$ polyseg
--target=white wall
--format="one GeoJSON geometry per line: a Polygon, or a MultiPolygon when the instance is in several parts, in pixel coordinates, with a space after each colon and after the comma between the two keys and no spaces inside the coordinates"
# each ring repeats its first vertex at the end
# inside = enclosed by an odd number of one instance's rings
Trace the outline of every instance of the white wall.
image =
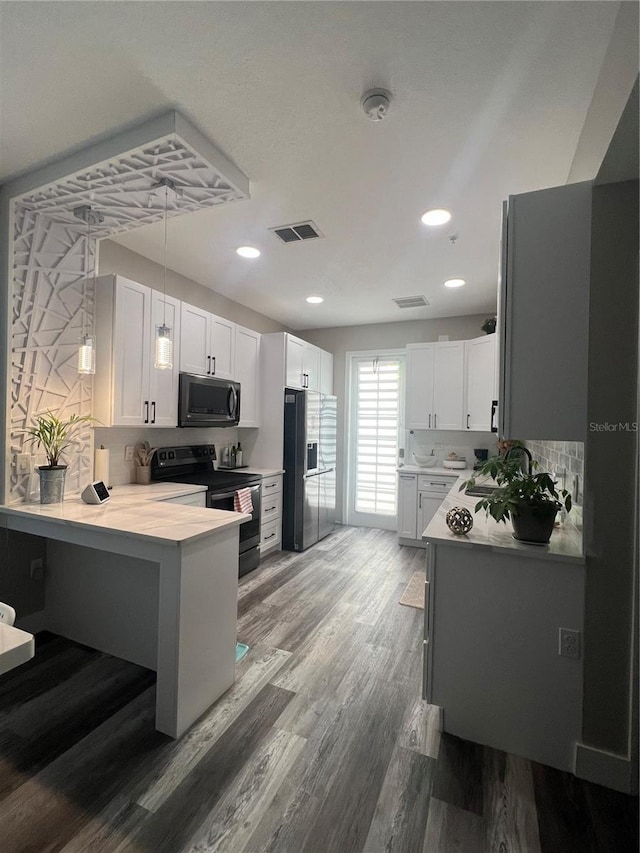
{"type": "MultiPolygon", "coordinates": [[[[450,340],[463,340],[481,336],[483,332],[480,328],[488,314],[451,317],[431,320],[411,321],[299,331],[296,335],[334,354],[334,392],[338,398],[337,449],[338,482],[337,489],[337,514],[340,519],[343,514],[343,491],[342,476],[345,464],[345,435],[346,431],[345,400],[346,379],[345,374],[346,352],[384,350],[405,347],[407,343],[415,343],[437,341],[440,335],[448,335],[450,340]]],[[[459,433],[459,440],[450,433],[444,437],[433,430],[433,441],[469,445],[468,432],[459,433]]],[[[473,447],[482,447],[486,445],[474,440],[473,447]]]]}

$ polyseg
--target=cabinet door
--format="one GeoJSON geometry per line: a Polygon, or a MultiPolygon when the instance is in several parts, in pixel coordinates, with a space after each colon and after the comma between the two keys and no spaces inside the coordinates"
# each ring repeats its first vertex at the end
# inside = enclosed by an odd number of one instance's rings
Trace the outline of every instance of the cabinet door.
{"type": "Polygon", "coordinates": [[[148,393],[150,404],[149,425],[159,427],[177,427],[178,382],[179,372],[178,356],[181,338],[180,321],[181,306],[179,301],[156,291],[151,292],[151,344],[148,393]],[[173,369],[161,369],[154,368],[154,352],[156,327],[164,323],[172,329],[174,350],[173,369]]]}
{"type": "Polygon", "coordinates": [[[491,404],[495,397],[495,371],[496,335],[492,334],[465,342],[466,356],[466,402],[465,427],[470,430],[483,431],[491,431],[491,404]]]}
{"type": "Polygon", "coordinates": [[[418,492],[417,525],[417,538],[421,539],[423,532],[436,513],[442,502],[442,498],[431,496],[423,492],[418,492]]]}
{"type": "Polygon", "coordinates": [[[428,429],[433,427],[432,421],[434,368],[434,344],[407,345],[406,379],[405,390],[405,429],[428,429]]]}
{"type": "Polygon", "coordinates": [[[585,440],[587,424],[587,381],[590,277],[591,273],[592,183],[587,181],[510,197],[504,223],[498,333],[500,337],[500,437],[509,439],[532,435],[541,440],[585,440]]]}
{"type": "Polygon", "coordinates": [[[210,349],[208,354],[211,358],[211,375],[224,379],[234,379],[235,332],[236,327],[233,322],[214,315],[210,315],[210,349]]]}
{"type": "Polygon", "coordinates": [[[398,510],[397,531],[399,537],[416,540],[417,536],[417,475],[400,473],[398,476],[398,510]]]}
{"type": "Polygon", "coordinates": [[[305,387],[314,391],[320,391],[321,361],[321,353],[320,349],[310,344],[305,344],[303,358],[303,374],[306,374],[306,380],[305,387]]]}
{"type": "Polygon", "coordinates": [[[442,430],[459,430],[463,428],[464,357],[464,341],[449,341],[435,343],[434,366],[433,405],[433,427],[442,430]]]}
{"type": "Polygon", "coordinates": [[[210,371],[209,331],[210,323],[210,313],[201,309],[183,302],[181,306],[181,320],[180,371],[200,375],[208,375],[210,371]]]}
{"type": "Polygon", "coordinates": [[[323,350],[320,350],[320,393],[327,395],[333,395],[333,355],[323,350]]]}
{"type": "Polygon", "coordinates": [[[305,387],[303,383],[304,342],[290,335],[287,335],[286,344],[286,387],[301,388],[305,387]]]}
{"type": "Polygon", "coordinates": [[[234,377],[241,385],[241,417],[239,427],[258,427],[260,423],[259,365],[260,333],[238,326],[236,330],[235,343],[235,364],[234,377]]]}
{"type": "Polygon", "coordinates": [[[124,278],[117,277],[115,288],[113,397],[113,426],[136,426],[149,423],[149,402],[148,393],[151,347],[151,292],[149,288],[124,278]]]}

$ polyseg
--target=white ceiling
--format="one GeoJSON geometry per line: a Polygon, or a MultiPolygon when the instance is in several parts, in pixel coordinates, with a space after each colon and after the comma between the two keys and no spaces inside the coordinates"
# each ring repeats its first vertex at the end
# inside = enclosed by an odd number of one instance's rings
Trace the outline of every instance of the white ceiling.
{"type": "MultiPolygon", "coordinates": [[[[169,221],[169,265],[174,269],[295,329],[489,312],[495,307],[501,204],[506,195],[565,183],[617,14],[618,2],[519,2],[163,2],[1,3],[0,71],[0,177],[17,173],[168,107],[179,109],[250,178],[252,199],[219,209],[204,210],[169,221]],[[364,89],[383,85],[395,95],[389,119],[376,125],[366,119],[358,103],[364,89]],[[267,228],[312,218],[327,239],[283,245],[267,228]],[[431,205],[449,207],[455,215],[450,225],[431,231],[420,223],[420,214],[431,205]],[[430,307],[399,311],[390,298],[421,294],[430,299],[430,307]],[[239,259],[234,248],[249,243],[262,249],[260,260],[239,259]],[[465,288],[447,290],[441,283],[449,277],[465,277],[465,288]],[[311,293],[326,297],[322,306],[309,306],[303,299],[311,293]],[[460,235],[454,246],[447,237],[460,235]]],[[[118,242],[161,263],[162,225],[154,224],[128,232],[118,242]]]]}

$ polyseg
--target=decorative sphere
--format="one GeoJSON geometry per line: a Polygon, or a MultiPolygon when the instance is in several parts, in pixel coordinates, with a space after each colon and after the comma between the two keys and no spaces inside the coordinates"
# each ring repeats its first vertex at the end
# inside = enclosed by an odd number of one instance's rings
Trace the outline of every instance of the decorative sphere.
{"type": "Polygon", "coordinates": [[[453,507],[446,513],[446,522],[449,528],[454,534],[461,535],[468,533],[473,528],[473,518],[471,513],[466,507],[453,507]]]}

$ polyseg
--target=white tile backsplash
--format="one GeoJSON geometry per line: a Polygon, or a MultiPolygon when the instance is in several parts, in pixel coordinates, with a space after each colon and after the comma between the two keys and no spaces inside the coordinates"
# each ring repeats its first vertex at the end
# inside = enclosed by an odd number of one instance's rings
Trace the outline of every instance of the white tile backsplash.
{"type": "Polygon", "coordinates": [[[111,427],[113,428],[95,428],[94,433],[94,441],[96,449],[102,445],[110,450],[109,466],[110,480],[109,485],[120,485],[135,482],[134,463],[125,461],[125,447],[147,440],[152,447],[171,446],[181,446],[193,444],[215,444],[219,459],[221,447],[226,444],[238,444],[238,433],[236,429],[186,428],[149,429],[144,427],[134,428],[111,427]]]}

